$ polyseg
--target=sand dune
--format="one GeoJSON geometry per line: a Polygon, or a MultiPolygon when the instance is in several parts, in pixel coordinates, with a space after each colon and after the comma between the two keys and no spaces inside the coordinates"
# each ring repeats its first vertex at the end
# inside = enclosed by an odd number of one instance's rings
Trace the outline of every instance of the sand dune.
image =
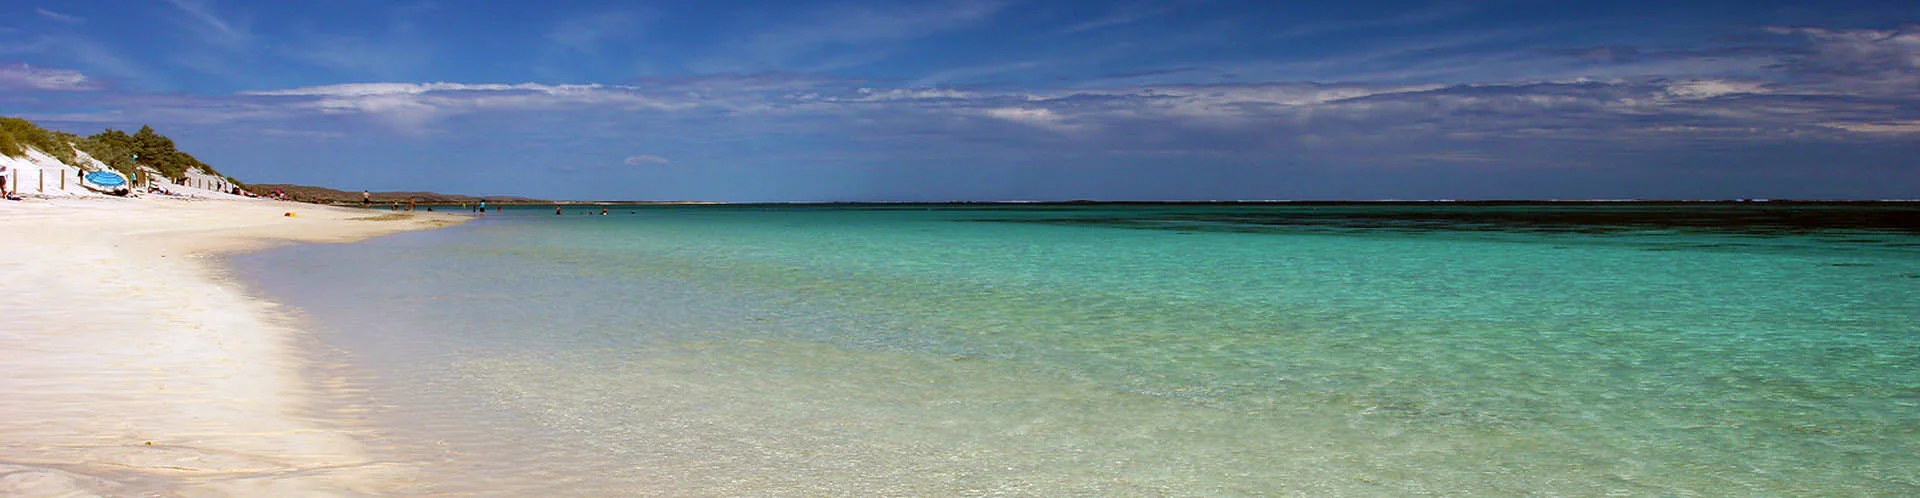
{"type": "Polygon", "coordinates": [[[406,487],[409,471],[403,464],[370,461],[359,445],[337,425],[314,416],[300,361],[291,349],[292,331],[274,319],[270,304],[254,300],[212,271],[206,255],[294,242],[347,242],[389,233],[457,224],[465,217],[422,212],[409,216],[281,202],[156,199],[58,199],[0,203],[0,401],[0,496],[345,496],[386,493],[406,487]]]}

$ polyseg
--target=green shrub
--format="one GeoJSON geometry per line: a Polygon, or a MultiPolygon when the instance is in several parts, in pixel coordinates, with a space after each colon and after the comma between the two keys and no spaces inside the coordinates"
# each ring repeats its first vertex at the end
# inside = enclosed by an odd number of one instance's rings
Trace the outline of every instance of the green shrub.
{"type": "Polygon", "coordinates": [[[169,179],[182,179],[188,170],[198,168],[211,175],[220,175],[215,169],[190,154],[177,150],[173,140],[156,132],[149,125],[132,134],[110,128],[89,137],[82,137],[68,133],[44,129],[25,119],[0,116],[0,154],[16,157],[24,157],[26,148],[38,149],[69,165],[80,166],[76,147],[115,170],[132,177],[142,165],[153,168],[169,179]]]}
{"type": "Polygon", "coordinates": [[[0,155],[5,155],[11,157],[16,157],[24,155],[24,150],[17,140],[10,133],[0,132],[0,155]]]}
{"type": "Polygon", "coordinates": [[[46,153],[67,164],[74,164],[77,158],[65,137],[70,135],[44,129],[25,119],[9,117],[0,117],[0,136],[7,137],[0,140],[0,153],[15,157],[25,156],[25,148],[31,147],[46,153]]]}

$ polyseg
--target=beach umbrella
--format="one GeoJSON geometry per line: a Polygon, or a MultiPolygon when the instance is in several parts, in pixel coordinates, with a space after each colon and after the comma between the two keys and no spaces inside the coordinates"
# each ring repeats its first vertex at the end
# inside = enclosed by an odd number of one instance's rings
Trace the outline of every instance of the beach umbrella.
{"type": "Polygon", "coordinates": [[[127,180],[118,173],[105,171],[98,171],[89,173],[84,176],[85,180],[96,185],[107,187],[118,187],[126,184],[127,180]]]}

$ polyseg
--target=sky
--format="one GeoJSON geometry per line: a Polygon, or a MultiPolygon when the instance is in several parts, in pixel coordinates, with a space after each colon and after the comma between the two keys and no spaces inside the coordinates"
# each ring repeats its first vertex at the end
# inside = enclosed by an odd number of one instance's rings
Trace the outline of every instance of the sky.
{"type": "Polygon", "coordinates": [[[80,134],[151,125],[204,161],[245,182],[589,200],[840,201],[1050,200],[1920,198],[1920,2],[1608,1],[1307,2],[1002,0],[601,2],[569,0],[248,2],[229,0],[0,0],[0,112],[80,134]]]}

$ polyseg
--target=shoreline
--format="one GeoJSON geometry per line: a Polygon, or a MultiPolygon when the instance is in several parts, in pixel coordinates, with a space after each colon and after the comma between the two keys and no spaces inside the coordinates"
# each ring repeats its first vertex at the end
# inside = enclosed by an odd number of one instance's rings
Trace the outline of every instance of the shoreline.
{"type": "Polygon", "coordinates": [[[399,232],[452,226],[471,219],[461,214],[413,212],[403,217],[367,210],[261,200],[61,199],[0,205],[0,338],[0,400],[0,490],[2,496],[128,495],[255,496],[346,496],[395,493],[411,485],[409,466],[373,460],[344,426],[319,414],[316,389],[295,346],[298,332],[277,316],[276,304],[259,299],[225,275],[213,256],[299,243],[346,243],[399,232]]]}

